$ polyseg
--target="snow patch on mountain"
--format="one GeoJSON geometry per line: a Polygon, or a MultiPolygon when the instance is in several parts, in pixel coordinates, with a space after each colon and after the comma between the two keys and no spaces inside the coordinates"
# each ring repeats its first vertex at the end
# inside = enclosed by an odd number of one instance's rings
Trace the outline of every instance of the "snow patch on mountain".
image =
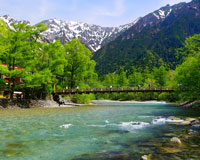
{"type": "Polygon", "coordinates": [[[173,6],[175,10],[175,7],[174,6],[166,5],[166,6],[161,8],[158,10],[154,12],[153,13],[153,14],[157,19],[164,20],[165,18],[169,16],[173,9],[172,10],[173,6]]]}
{"type": "Polygon", "coordinates": [[[109,42],[115,39],[118,35],[134,25],[137,22],[135,21],[132,23],[125,25],[124,25],[117,27],[103,27],[96,25],[90,25],[86,23],[81,22],[67,21],[69,22],[56,19],[51,19],[43,21],[41,23],[45,24],[50,28],[44,32],[43,31],[44,39],[45,41],[50,42],[54,41],[58,39],[64,44],[65,43],[73,39],[81,39],[84,44],[94,52],[98,50],[104,45],[109,42]]]}
{"type": "Polygon", "coordinates": [[[169,17],[170,12],[171,14],[172,9],[171,9],[168,11],[166,11],[161,9],[157,11],[152,14],[158,19],[165,19],[168,15],[169,17]]]}

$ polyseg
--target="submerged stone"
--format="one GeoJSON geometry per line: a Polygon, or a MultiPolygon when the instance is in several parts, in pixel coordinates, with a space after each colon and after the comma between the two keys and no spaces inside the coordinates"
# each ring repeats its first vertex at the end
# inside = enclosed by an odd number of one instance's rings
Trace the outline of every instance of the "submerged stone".
{"type": "Polygon", "coordinates": [[[188,117],[184,120],[189,121],[195,121],[197,119],[188,117]]]}
{"type": "Polygon", "coordinates": [[[170,137],[174,137],[176,135],[173,133],[168,133],[166,134],[165,135],[165,136],[170,137]]]}
{"type": "Polygon", "coordinates": [[[172,148],[168,147],[162,147],[160,148],[162,152],[167,153],[174,153],[183,152],[181,150],[177,148],[174,148],[170,147],[172,148]]]}
{"type": "Polygon", "coordinates": [[[179,120],[183,120],[181,118],[175,117],[170,117],[170,119],[175,121],[179,120]]]}
{"type": "Polygon", "coordinates": [[[22,148],[26,147],[22,144],[16,144],[18,143],[14,144],[7,144],[7,147],[14,148],[22,148]]]}
{"type": "Polygon", "coordinates": [[[162,143],[157,141],[148,141],[150,142],[145,142],[141,144],[140,145],[140,146],[151,147],[157,147],[162,146],[162,143]]]}
{"type": "Polygon", "coordinates": [[[110,134],[116,134],[114,133],[121,134],[125,134],[130,132],[126,130],[111,130],[107,133],[110,134]]]}
{"type": "Polygon", "coordinates": [[[10,157],[11,156],[15,156],[17,153],[17,151],[12,149],[5,149],[1,151],[6,154],[6,155],[10,157]]]}
{"type": "Polygon", "coordinates": [[[127,153],[123,153],[121,154],[117,154],[115,157],[115,158],[120,159],[125,159],[129,158],[129,154],[127,153]]]}

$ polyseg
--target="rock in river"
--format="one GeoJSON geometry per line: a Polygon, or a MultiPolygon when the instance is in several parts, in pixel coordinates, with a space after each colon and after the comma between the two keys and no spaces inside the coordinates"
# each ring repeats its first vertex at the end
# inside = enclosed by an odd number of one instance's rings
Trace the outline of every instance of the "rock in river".
{"type": "Polygon", "coordinates": [[[151,160],[151,154],[147,155],[143,155],[141,158],[141,160],[151,160]]]}
{"type": "Polygon", "coordinates": [[[176,137],[174,137],[170,139],[170,143],[171,142],[181,145],[182,143],[180,139],[176,137]]]}

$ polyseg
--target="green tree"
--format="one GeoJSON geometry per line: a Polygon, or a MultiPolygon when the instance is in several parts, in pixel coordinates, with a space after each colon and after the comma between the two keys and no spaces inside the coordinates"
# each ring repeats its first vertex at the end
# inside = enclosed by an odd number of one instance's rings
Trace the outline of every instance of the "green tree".
{"type": "Polygon", "coordinates": [[[180,94],[179,95],[180,98],[184,100],[189,99],[191,100],[200,99],[200,54],[199,54],[194,57],[189,57],[178,67],[177,67],[174,80],[175,80],[176,83],[175,84],[180,94]]]}
{"type": "Polygon", "coordinates": [[[160,86],[165,86],[166,84],[167,72],[164,66],[162,66],[158,68],[154,68],[153,71],[154,78],[155,80],[157,85],[160,86]]]}
{"type": "Polygon", "coordinates": [[[181,54],[185,56],[188,55],[188,57],[184,58],[184,62],[176,68],[174,78],[174,87],[177,88],[178,94],[180,99],[183,100],[189,99],[192,100],[200,99],[200,35],[196,35],[192,37],[191,37],[186,40],[186,43],[185,48],[184,48],[177,54],[181,54]]]}
{"type": "Polygon", "coordinates": [[[57,40],[57,41],[49,43],[50,44],[45,44],[43,50],[43,57],[41,62],[42,64],[41,68],[47,68],[51,71],[52,75],[52,83],[56,84],[59,88],[59,83],[64,81],[59,77],[62,77],[64,73],[64,69],[67,64],[66,56],[64,47],[62,45],[60,42],[60,41],[57,40]]]}
{"type": "Polygon", "coordinates": [[[12,100],[13,96],[13,93],[15,89],[16,79],[16,77],[23,77],[25,70],[16,70],[15,68],[16,64],[18,66],[22,66],[26,61],[24,57],[26,57],[32,53],[33,53],[34,48],[33,42],[37,41],[41,32],[48,28],[44,25],[37,25],[33,27],[24,23],[20,23],[18,24],[12,24],[12,28],[10,30],[7,26],[7,29],[3,30],[0,31],[2,31],[0,41],[1,48],[4,48],[2,53],[1,51],[1,61],[6,64],[8,65],[8,69],[7,73],[3,73],[8,77],[8,90],[10,93],[10,97],[12,100]]]}
{"type": "Polygon", "coordinates": [[[132,70],[133,70],[131,74],[128,76],[129,84],[131,84],[131,86],[143,85],[143,77],[141,72],[136,71],[136,70],[133,66],[132,70]]]}
{"type": "Polygon", "coordinates": [[[120,87],[124,87],[128,85],[127,72],[123,70],[125,69],[123,68],[122,68],[118,77],[118,84],[120,87]]]}
{"type": "Polygon", "coordinates": [[[48,44],[43,43],[39,43],[37,48],[35,48],[34,53],[33,55],[32,53],[31,59],[27,60],[27,61],[24,68],[27,72],[28,73],[24,75],[23,79],[25,87],[27,92],[31,92],[40,97],[41,94],[48,94],[52,92],[55,85],[60,85],[60,84],[63,80],[62,76],[64,72],[64,68],[66,65],[66,56],[65,51],[63,47],[59,41],[55,41],[57,42],[52,42],[48,44]],[[61,76],[62,80],[60,82],[60,78],[61,76]]]}
{"type": "Polygon", "coordinates": [[[89,87],[89,85],[95,82],[96,82],[97,78],[97,74],[95,72],[95,66],[96,64],[94,60],[91,60],[92,54],[90,50],[86,48],[84,44],[81,44],[80,40],[79,39],[75,39],[73,40],[68,42],[64,45],[66,54],[66,58],[68,62],[66,67],[65,68],[64,73],[65,71],[65,78],[67,81],[66,86],[69,86],[70,88],[74,88],[78,86],[81,87],[85,87],[85,82],[89,83],[87,84],[90,84],[86,86],[89,87]]]}
{"type": "Polygon", "coordinates": [[[103,84],[107,87],[114,86],[118,86],[118,79],[119,75],[114,73],[111,73],[104,76],[103,84]]]}

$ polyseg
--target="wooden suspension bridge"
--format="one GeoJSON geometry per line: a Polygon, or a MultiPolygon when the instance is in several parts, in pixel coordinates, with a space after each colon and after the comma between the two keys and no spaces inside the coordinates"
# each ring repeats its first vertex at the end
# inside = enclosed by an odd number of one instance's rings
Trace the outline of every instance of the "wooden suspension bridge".
{"type": "Polygon", "coordinates": [[[59,95],[63,95],[78,94],[87,94],[94,93],[92,94],[101,93],[120,93],[124,92],[126,93],[131,92],[135,93],[140,92],[144,93],[147,92],[167,92],[169,93],[174,92],[173,88],[171,87],[117,87],[115,88],[93,88],[73,89],[65,89],[57,90],[56,89],[55,94],[59,95]]]}

